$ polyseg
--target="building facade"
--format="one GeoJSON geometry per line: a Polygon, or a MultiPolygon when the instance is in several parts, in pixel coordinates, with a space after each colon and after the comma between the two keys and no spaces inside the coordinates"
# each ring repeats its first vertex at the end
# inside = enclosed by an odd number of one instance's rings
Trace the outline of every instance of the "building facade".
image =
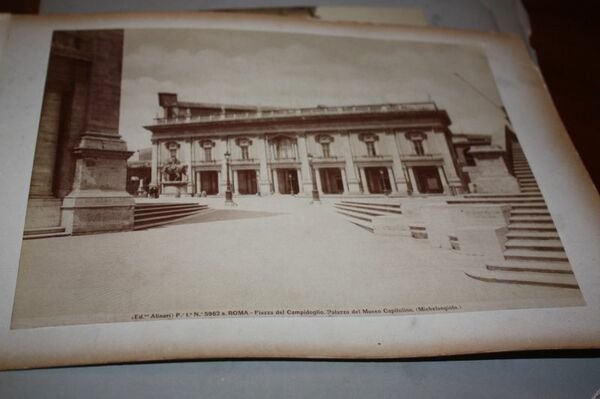
{"type": "Polygon", "coordinates": [[[157,187],[163,196],[223,195],[229,179],[234,194],[243,195],[296,194],[309,195],[313,187],[313,174],[318,191],[324,195],[428,195],[437,194],[454,195],[464,192],[466,187],[457,164],[457,156],[449,128],[450,120],[446,112],[437,108],[434,102],[417,103],[305,108],[294,109],[249,107],[182,102],[173,93],[159,93],[159,104],[163,110],[163,116],[145,128],[152,132],[152,157],[151,186],[157,187]]]}

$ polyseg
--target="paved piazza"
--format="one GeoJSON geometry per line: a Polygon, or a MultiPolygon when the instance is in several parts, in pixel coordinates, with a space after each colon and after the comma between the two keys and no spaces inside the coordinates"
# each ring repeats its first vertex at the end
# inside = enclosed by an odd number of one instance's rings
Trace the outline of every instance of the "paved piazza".
{"type": "Polygon", "coordinates": [[[481,268],[482,260],[441,249],[431,248],[426,241],[394,236],[377,236],[348,222],[334,211],[333,201],[314,206],[305,198],[275,196],[266,198],[236,198],[239,207],[223,209],[223,198],[199,200],[213,208],[211,213],[150,230],[53,238],[24,241],[13,318],[13,328],[132,320],[133,314],[221,310],[255,310],[384,308],[435,305],[456,305],[462,310],[500,309],[541,306],[549,301],[555,305],[575,303],[580,295],[572,290],[541,287],[483,283],[466,277],[464,272],[481,268]]]}

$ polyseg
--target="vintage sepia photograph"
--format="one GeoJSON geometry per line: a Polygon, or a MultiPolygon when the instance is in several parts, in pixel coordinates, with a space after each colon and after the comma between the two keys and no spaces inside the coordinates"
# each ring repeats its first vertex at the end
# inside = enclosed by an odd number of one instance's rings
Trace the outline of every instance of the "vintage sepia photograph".
{"type": "Polygon", "coordinates": [[[526,133],[513,129],[482,46],[291,33],[205,29],[128,29],[124,30],[62,30],[53,32],[35,152],[11,324],[12,329],[96,323],[234,317],[338,317],[371,316],[393,317],[429,313],[586,306],[553,218],[519,139],[526,133]]]}

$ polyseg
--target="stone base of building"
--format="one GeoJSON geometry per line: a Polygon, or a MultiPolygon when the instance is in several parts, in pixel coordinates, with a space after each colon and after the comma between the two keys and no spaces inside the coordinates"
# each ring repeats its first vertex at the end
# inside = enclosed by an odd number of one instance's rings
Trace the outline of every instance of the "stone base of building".
{"type": "Polygon", "coordinates": [[[135,199],[126,192],[121,192],[93,190],[87,190],[79,192],[75,191],[64,198],[62,208],[62,225],[66,228],[66,232],[74,235],[103,232],[125,231],[133,229],[134,219],[134,211],[135,199]]]}
{"type": "Polygon", "coordinates": [[[61,223],[61,208],[62,200],[58,198],[49,197],[47,198],[29,198],[27,205],[27,211],[25,223],[25,230],[32,229],[50,227],[58,227],[61,223]]]}

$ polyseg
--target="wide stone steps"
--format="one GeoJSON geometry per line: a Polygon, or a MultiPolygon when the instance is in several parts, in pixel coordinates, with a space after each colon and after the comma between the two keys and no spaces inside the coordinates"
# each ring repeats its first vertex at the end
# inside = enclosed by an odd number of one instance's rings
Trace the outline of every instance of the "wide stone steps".
{"type": "MultiPolygon", "coordinates": [[[[578,288],[577,282],[570,266],[565,252],[536,180],[518,143],[513,143],[513,169],[521,191],[521,195],[490,195],[496,198],[496,203],[503,203],[511,206],[510,217],[506,238],[504,254],[505,262],[488,263],[484,269],[473,272],[465,273],[471,278],[490,283],[499,283],[531,285],[566,288],[578,288]]],[[[485,201],[482,197],[478,201],[485,201]]]]}
{"type": "Polygon", "coordinates": [[[382,214],[364,210],[359,209],[357,210],[350,208],[342,207],[337,205],[333,205],[335,206],[337,212],[346,215],[344,216],[349,216],[354,217],[361,220],[368,221],[372,221],[373,217],[382,215],[382,214]]]}
{"type": "Polygon", "coordinates": [[[546,250],[542,251],[531,249],[506,249],[504,252],[504,256],[506,260],[530,261],[534,261],[553,262],[558,261],[562,262],[565,261],[569,261],[564,250],[546,250]]]}
{"type": "Polygon", "coordinates": [[[488,198],[475,198],[453,199],[447,200],[447,204],[494,204],[517,205],[525,205],[530,206],[534,205],[546,207],[545,201],[541,197],[537,198],[536,197],[528,198],[524,197],[510,196],[512,197],[488,198]]]}
{"type": "Polygon", "coordinates": [[[526,189],[530,189],[530,190],[534,189],[535,190],[539,190],[539,186],[537,184],[533,183],[529,184],[520,184],[519,187],[521,191],[525,190],[526,189]]]}
{"type": "Polygon", "coordinates": [[[357,226],[372,232],[370,233],[374,232],[373,222],[371,217],[361,214],[349,211],[339,210],[339,209],[335,211],[340,215],[344,216],[347,221],[357,226]]]}
{"type": "Polygon", "coordinates": [[[540,188],[521,188],[522,193],[523,192],[530,193],[535,193],[539,194],[542,192],[538,189],[540,188]]]}
{"type": "Polygon", "coordinates": [[[549,210],[547,208],[545,209],[511,209],[510,214],[512,215],[535,216],[533,215],[546,216],[550,216],[549,210]]]}
{"type": "Polygon", "coordinates": [[[525,198],[538,199],[543,200],[542,196],[538,194],[522,193],[496,194],[495,194],[471,193],[473,194],[465,194],[464,197],[467,198],[486,199],[484,198],[495,199],[504,199],[517,198],[521,199],[525,198]]]}
{"type": "Polygon", "coordinates": [[[64,227],[51,227],[47,228],[42,228],[28,229],[24,231],[23,238],[25,240],[37,239],[48,238],[69,236],[64,227]]]}
{"type": "Polygon", "coordinates": [[[518,230],[514,230],[508,232],[506,236],[507,239],[526,239],[543,240],[547,239],[550,240],[559,239],[559,236],[556,230],[550,231],[536,231],[518,230]]]}
{"type": "Polygon", "coordinates": [[[352,205],[359,206],[371,206],[380,207],[385,209],[396,210],[400,210],[402,205],[398,204],[393,204],[381,202],[364,202],[354,201],[344,200],[339,202],[342,204],[352,205]]]}
{"type": "Polygon", "coordinates": [[[398,215],[403,214],[399,207],[386,206],[371,204],[363,204],[347,203],[343,201],[341,203],[337,203],[333,206],[338,207],[342,207],[350,209],[370,211],[374,213],[373,216],[391,214],[398,215]]]}
{"type": "Polygon", "coordinates": [[[157,203],[155,204],[136,204],[134,211],[137,214],[141,214],[158,210],[184,209],[187,208],[199,206],[205,206],[207,205],[202,205],[195,203],[157,203]]]}
{"type": "Polygon", "coordinates": [[[195,210],[201,210],[209,208],[207,205],[199,205],[201,206],[196,206],[174,207],[176,208],[168,207],[164,207],[164,209],[158,208],[139,210],[135,210],[134,217],[137,219],[158,216],[176,215],[185,212],[195,210]]]}
{"type": "Polygon", "coordinates": [[[523,262],[515,261],[505,261],[503,262],[491,262],[486,265],[486,269],[490,271],[495,271],[502,272],[506,271],[511,272],[524,272],[552,273],[573,274],[573,272],[568,262],[563,262],[559,261],[553,262],[533,262],[527,261],[523,262]]]}
{"type": "Polygon", "coordinates": [[[163,204],[137,204],[134,213],[134,230],[148,229],[148,228],[160,226],[204,213],[213,212],[207,206],[195,203],[185,203],[181,204],[165,203],[163,204]]]}
{"type": "Polygon", "coordinates": [[[499,272],[496,270],[488,270],[486,269],[481,271],[465,273],[468,277],[488,283],[500,283],[524,285],[542,286],[560,288],[579,289],[578,284],[573,274],[554,273],[546,273],[534,271],[533,272],[525,271],[505,271],[499,272]]]}
{"type": "Polygon", "coordinates": [[[519,239],[509,239],[505,244],[505,249],[532,249],[540,251],[563,251],[563,247],[560,240],[553,239],[543,240],[539,240],[528,238],[521,238],[519,239]]]}
{"type": "Polygon", "coordinates": [[[549,231],[556,232],[556,227],[551,223],[510,223],[508,226],[509,232],[518,230],[525,231],[549,231]]]}
{"type": "Polygon", "coordinates": [[[373,219],[377,217],[394,215],[392,216],[398,216],[402,214],[401,207],[399,204],[394,204],[374,202],[350,201],[345,200],[334,204],[334,207],[337,213],[344,217],[347,221],[370,232],[374,232],[373,219]]]}
{"type": "Polygon", "coordinates": [[[552,224],[553,222],[551,216],[547,215],[510,215],[510,223],[535,223],[552,224]]]}

